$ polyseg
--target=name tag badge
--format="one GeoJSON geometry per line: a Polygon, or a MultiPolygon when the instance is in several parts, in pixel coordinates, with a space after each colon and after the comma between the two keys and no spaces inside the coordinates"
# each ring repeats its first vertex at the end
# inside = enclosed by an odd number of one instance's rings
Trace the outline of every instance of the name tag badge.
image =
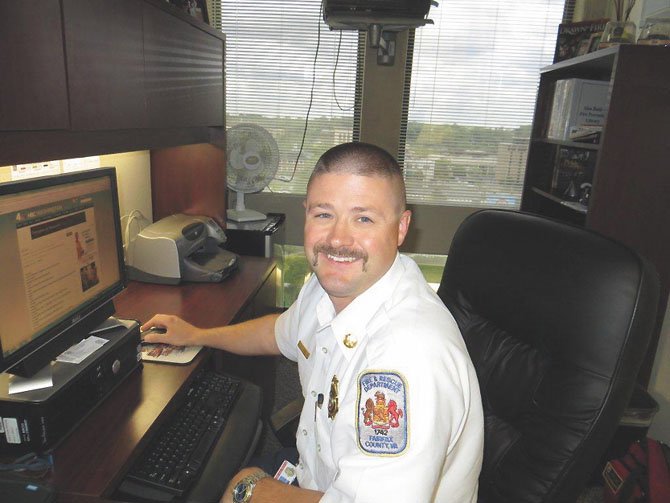
{"type": "Polygon", "coordinates": [[[299,340],[297,344],[298,347],[301,352],[305,358],[306,359],[308,359],[310,357],[310,353],[302,342],[302,341],[299,340]]]}
{"type": "Polygon", "coordinates": [[[287,484],[291,484],[296,478],[296,468],[293,464],[286,460],[284,460],[282,464],[274,476],[274,478],[280,482],[287,484]]]}

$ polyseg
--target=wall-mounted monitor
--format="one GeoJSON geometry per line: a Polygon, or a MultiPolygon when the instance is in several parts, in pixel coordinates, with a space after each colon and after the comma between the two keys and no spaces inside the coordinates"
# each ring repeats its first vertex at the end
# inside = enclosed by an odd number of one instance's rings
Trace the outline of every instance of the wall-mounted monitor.
{"type": "Polygon", "coordinates": [[[124,288],[125,280],[116,176],[114,167],[0,184],[0,262],[3,271],[0,283],[0,370],[23,376],[33,375],[71,345],[87,337],[89,332],[114,313],[112,298],[124,288]]]}

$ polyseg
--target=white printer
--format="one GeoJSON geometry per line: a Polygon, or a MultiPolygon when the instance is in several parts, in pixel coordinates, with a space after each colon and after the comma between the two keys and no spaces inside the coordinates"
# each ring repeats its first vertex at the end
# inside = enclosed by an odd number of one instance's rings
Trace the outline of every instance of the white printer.
{"type": "Polygon", "coordinates": [[[220,282],[237,268],[238,256],[220,247],[227,240],[223,230],[211,217],[176,214],[160,220],[142,229],[133,240],[128,243],[127,254],[127,271],[129,279],[145,282],[167,284],[177,284],[181,281],[206,282],[220,282]]]}

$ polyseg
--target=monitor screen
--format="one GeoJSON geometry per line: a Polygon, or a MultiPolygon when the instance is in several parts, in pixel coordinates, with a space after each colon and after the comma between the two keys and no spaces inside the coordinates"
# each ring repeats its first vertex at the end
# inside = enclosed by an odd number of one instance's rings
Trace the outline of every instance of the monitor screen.
{"type": "Polygon", "coordinates": [[[115,169],[110,167],[78,173],[0,184],[0,257],[3,272],[0,284],[0,345],[2,353],[0,369],[21,375],[29,375],[37,371],[74,343],[86,337],[90,331],[114,312],[112,297],[123,289],[125,279],[115,169]]]}

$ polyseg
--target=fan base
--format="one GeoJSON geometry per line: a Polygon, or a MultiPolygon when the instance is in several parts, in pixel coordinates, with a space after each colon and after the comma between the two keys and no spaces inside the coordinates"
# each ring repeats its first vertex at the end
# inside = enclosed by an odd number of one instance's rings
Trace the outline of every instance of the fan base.
{"type": "Polygon", "coordinates": [[[243,222],[263,220],[267,219],[267,215],[257,211],[248,209],[240,210],[232,209],[228,209],[226,216],[228,220],[239,222],[243,222]]]}

